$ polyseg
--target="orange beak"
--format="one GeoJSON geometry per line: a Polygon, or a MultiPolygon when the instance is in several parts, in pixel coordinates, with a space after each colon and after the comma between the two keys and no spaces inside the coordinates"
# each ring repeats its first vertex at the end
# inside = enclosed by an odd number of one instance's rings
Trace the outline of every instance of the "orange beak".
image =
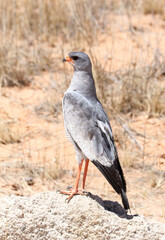
{"type": "Polygon", "coordinates": [[[63,60],[63,62],[68,61],[66,62],[74,63],[74,61],[67,55],[63,60]]]}

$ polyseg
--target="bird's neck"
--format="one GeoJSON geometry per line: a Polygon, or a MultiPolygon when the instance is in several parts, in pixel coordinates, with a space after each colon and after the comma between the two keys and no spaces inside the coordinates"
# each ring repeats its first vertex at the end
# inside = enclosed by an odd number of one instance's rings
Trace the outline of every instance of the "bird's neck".
{"type": "Polygon", "coordinates": [[[89,74],[89,72],[81,71],[74,71],[73,77],[69,87],[68,90],[69,91],[77,91],[84,96],[88,98],[96,98],[96,92],[95,85],[92,73],[92,70],[89,74]]]}

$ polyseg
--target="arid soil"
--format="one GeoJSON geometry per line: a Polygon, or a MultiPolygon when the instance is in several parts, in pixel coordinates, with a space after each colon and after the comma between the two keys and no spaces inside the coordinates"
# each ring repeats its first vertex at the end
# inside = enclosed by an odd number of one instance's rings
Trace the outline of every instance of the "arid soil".
{"type": "Polygon", "coordinates": [[[104,201],[99,197],[95,195],[83,196],[77,196],[68,203],[65,200],[65,196],[59,194],[54,192],[43,192],[30,197],[19,197],[14,195],[0,199],[1,214],[0,217],[0,239],[3,240],[29,240],[33,239],[40,240],[54,240],[58,239],[63,240],[69,239],[71,240],[96,239],[103,240],[108,239],[119,240],[129,240],[133,239],[140,240],[146,240],[150,239],[155,240],[164,240],[165,228],[165,224],[151,221],[141,216],[127,214],[117,202],[108,201],[104,201]]]}

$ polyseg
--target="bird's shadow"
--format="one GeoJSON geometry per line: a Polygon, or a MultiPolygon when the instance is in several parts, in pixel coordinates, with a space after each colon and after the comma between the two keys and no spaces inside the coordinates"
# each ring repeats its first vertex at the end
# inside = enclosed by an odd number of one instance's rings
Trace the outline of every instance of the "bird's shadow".
{"type": "Polygon", "coordinates": [[[138,216],[137,214],[133,215],[130,213],[129,215],[127,212],[118,202],[108,201],[110,200],[104,200],[97,195],[94,195],[89,192],[88,191],[87,196],[94,200],[99,204],[107,211],[113,212],[114,213],[120,217],[120,218],[124,218],[129,220],[133,218],[134,217],[138,216]]]}

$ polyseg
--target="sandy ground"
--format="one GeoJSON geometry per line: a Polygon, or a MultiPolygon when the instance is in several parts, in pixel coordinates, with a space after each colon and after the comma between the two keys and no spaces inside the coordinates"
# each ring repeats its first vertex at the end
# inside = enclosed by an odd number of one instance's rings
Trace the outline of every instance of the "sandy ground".
{"type": "Polygon", "coordinates": [[[81,240],[86,239],[97,239],[101,240],[105,239],[122,240],[129,240],[133,238],[137,240],[146,240],[150,239],[157,240],[164,240],[165,232],[165,225],[161,223],[149,221],[143,217],[135,215],[127,214],[117,202],[108,201],[104,201],[96,195],[82,196],[77,196],[68,203],[65,200],[66,197],[58,193],[46,192],[29,197],[23,197],[11,196],[0,199],[1,214],[0,217],[0,240],[19,240],[21,239],[28,240],[34,239],[39,240],[47,240],[49,239],[54,240],[58,239],[62,240],[71,239],[77,239],[81,240]]]}

